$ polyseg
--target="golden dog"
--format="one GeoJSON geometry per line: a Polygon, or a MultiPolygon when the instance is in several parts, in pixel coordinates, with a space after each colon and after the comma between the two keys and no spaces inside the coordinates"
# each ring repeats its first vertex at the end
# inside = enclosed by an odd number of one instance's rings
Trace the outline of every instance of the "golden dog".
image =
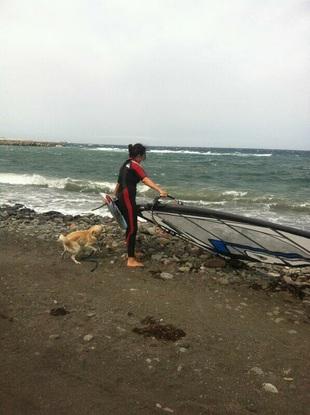
{"type": "Polygon", "coordinates": [[[62,242],[64,250],[62,258],[66,252],[72,253],[71,258],[76,264],[80,264],[80,262],[76,260],[76,255],[86,248],[90,248],[94,253],[98,250],[93,246],[97,241],[97,237],[101,234],[103,230],[103,226],[99,225],[95,225],[86,230],[80,231],[75,231],[68,234],[66,236],[62,234],[59,236],[58,241],[62,242]]]}

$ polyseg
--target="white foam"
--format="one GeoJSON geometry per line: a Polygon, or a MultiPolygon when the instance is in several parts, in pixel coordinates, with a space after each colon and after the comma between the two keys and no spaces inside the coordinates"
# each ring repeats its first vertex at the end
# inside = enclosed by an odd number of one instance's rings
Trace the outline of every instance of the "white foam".
{"type": "Polygon", "coordinates": [[[61,184],[67,179],[55,179],[49,178],[36,174],[24,174],[4,173],[0,173],[0,183],[6,184],[19,185],[29,185],[40,186],[60,188],[65,187],[61,184]]]}
{"type": "MultiPolygon", "coordinates": [[[[149,153],[166,154],[186,154],[197,155],[220,156],[226,156],[249,157],[271,157],[273,153],[242,153],[237,151],[235,152],[223,152],[206,151],[188,150],[178,149],[180,150],[166,149],[151,149],[146,151],[149,153]]],[[[128,152],[127,148],[111,147],[102,147],[90,148],[84,147],[85,150],[99,151],[112,152],[128,152]]]]}
{"type": "Polygon", "coordinates": [[[0,173],[0,183],[5,184],[17,185],[30,186],[36,186],[52,188],[61,189],[70,189],[70,186],[78,188],[91,190],[102,189],[108,189],[113,191],[115,187],[115,183],[109,182],[105,182],[85,180],[81,180],[73,179],[69,177],[65,178],[55,178],[47,177],[36,174],[26,174],[4,173],[0,173]]]}
{"type": "Polygon", "coordinates": [[[57,211],[63,214],[78,215],[96,214],[103,217],[107,216],[112,217],[106,207],[93,211],[93,209],[101,205],[103,200],[99,197],[80,198],[80,193],[77,193],[76,198],[58,197],[54,198],[48,189],[44,189],[39,191],[31,193],[23,192],[7,192],[5,197],[1,199],[1,203],[14,206],[17,203],[21,203],[27,207],[34,210],[38,213],[42,213],[50,211],[57,211]]]}
{"type": "Polygon", "coordinates": [[[224,201],[213,201],[195,200],[181,200],[186,204],[193,204],[199,206],[199,205],[206,206],[211,206],[215,205],[219,206],[223,206],[228,202],[224,201]]]}
{"type": "Polygon", "coordinates": [[[236,191],[230,190],[232,191],[226,191],[221,194],[224,195],[229,195],[238,197],[242,197],[247,195],[248,193],[249,192],[236,191]]]}
{"type": "Polygon", "coordinates": [[[97,151],[114,152],[128,152],[128,150],[127,148],[111,147],[101,147],[91,148],[83,147],[83,149],[88,150],[97,151]]]}
{"type": "Polygon", "coordinates": [[[248,157],[268,157],[272,156],[272,153],[251,153],[231,152],[225,153],[209,151],[205,152],[204,151],[182,150],[175,150],[165,149],[161,150],[157,149],[152,149],[147,152],[153,153],[170,154],[170,153],[175,154],[187,154],[198,155],[219,156],[227,156],[248,157]]]}

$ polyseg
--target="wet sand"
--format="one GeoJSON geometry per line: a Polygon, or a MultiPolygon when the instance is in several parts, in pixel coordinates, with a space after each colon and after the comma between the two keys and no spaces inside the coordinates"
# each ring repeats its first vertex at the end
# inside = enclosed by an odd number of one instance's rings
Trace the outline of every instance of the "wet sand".
{"type": "Polygon", "coordinates": [[[103,251],[97,271],[90,272],[93,264],[86,262],[76,266],[70,259],[60,260],[61,249],[54,240],[49,241],[10,232],[3,227],[0,231],[0,325],[1,341],[0,413],[5,415],[68,414],[180,414],[219,414],[307,415],[310,405],[309,319],[300,299],[287,292],[276,292],[251,289],[248,284],[227,284],[219,281],[213,268],[203,273],[176,272],[171,280],[161,280],[154,271],[154,266],[166,269],[158,261],[147,259],[145,269],[131,270],[126,268],[124,259],[111,263],[112,251],[103,251]],[[134,329],[146,327],[141,321],[149,316],[161,324],[171,325],[187,334],[176,341],[158,340],[154,337],[144,337],[134,329]],[[270,383],[277,388],[278,394],[263,390],[263,383],[270,383]],[[68,313],[64,315],[51,315],[51,310],[63,307],[68,313]]]}

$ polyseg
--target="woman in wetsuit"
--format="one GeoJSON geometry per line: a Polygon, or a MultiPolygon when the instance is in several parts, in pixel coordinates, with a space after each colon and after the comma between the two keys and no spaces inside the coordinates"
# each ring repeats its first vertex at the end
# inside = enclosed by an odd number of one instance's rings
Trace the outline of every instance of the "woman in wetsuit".
{"type": "Polygon", "coordinates": [[[114,192],[118,199],[118,206],[127,223],[126,239],[128,255],[127,266],[132,267],[141,267],[144,265],[135,258],[135,248],[137,229],[137,226],[136,186],[141,181],[149,187],[155,190],[163,197],[167,197],[167,192],[154,183],[147,175],[141,165],[141,163],[146,157],[146,149],[142,144],[138,143],[137,144],[128,146],[129,153],[129,157],[122,165],[119,172],[118,182],[114,192]]]}

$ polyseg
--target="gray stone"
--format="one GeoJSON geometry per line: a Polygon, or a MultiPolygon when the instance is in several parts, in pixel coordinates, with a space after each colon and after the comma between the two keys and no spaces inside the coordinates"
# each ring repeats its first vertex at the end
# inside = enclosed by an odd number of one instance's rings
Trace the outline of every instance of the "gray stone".
{"type": "Polygon", "coordinates": [[[161,261],[162,257],[163,259],[163,254],[159,253],[158,254],[154,254],[151,256],[152,260],[157,261],[161,261]]]}
{"type": "Polygon", "coordinates": [[[86,335],[83,337],[84,342],[85,341],[88,342],[92,340],[94,336],[90,334],[86,335]]]}
{"type": "Polygon", "coordinates": [[[304,299],[302,303],[306,314],[309,319],[310,317],[310,300],[308,299],[304,299]]]}
{"type": "Polygon", "coordinates": [[[263,383],[262,387],[264,391],[275,394],[279,393],[278,392],[278,390],[273,384],[269,383],[263,383]]]}
{"type": "Polygon", "coordinates": [[[211,258],[206,261],[204,265],[208,268],[222,268],[226,266],[226,262],[225,260],[221,258],[218,258],[214,257],[216,258],[211,258]]]}
{"type": "Polygon", "coordinates": [[[280,273],[276,272],[268,272],[267,274],[269,277],[278,278],[281,276],[280,273]]]}
{"type": "Polygon", "coordinates": [[[227,277],[221,277],[218,279],[218,283],[220,283],[222,285],[228,285],[229,283],[229,281],[227,277]]]}
{"type": "Polygon", "coordinates": [[[255,374],[260,376],[264,374],[264,372],[261,368],[257,367],[254,367],[250,369],[250,372],[256,373],[255,374]]]}
{"type": "Polygon", "coordinates": [[[163,272],[160,274],[160,278],[164,280],[170,280],[174,278],[175,277],[171,274],[167,272],[163,272]]]}
{"type": "Polygon", "coordinates": [[[55,335],[50,335],[49,338],[51,340],[55,340],[60,338],[60,335],[58,334],[53,334],[55,335]]]}
{"type": "Polygon", "coordinates": [[[177,269],[181,272],[189,272],[190,270],[190,268],[185,266],[182,266],[177,269]]]}

